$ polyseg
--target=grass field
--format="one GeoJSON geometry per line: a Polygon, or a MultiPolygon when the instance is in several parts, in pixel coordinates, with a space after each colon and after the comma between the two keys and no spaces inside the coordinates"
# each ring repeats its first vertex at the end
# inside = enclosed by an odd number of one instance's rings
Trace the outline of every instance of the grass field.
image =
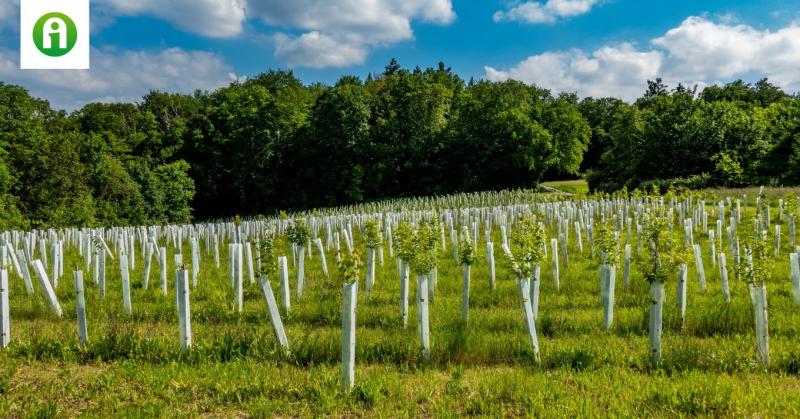
{"type": "Polygon", "coordinates": [[[576,180],[568,180],[556,181],[542,182],[542,185],[556,189],[561,191],[575,195],[587,195],[589,192],[588,182],[584,179],[578,179],[576,180]]]}
{"type": "MultiPolygon", "coordinates": [[[[752,205],[752,201],[758,196],[761,189],[760,187],[750,187],[746,188],[714,188],[704,189],[702,192],[725,198],[726,197],[730,197],[734,199],[738,198],[742,199],[745,195],[747,196],[749,205],[752,205]]],[[[784,198],[787,194],[800,194],[800,187],[765,187],[763,191],[766,197],[770,199],[776,200],[780,198],[784,198]]]]}
{"type": "MultiPolygon", "coordinates": [[[[690,264],[688,311],[682,326],[675,305],[676,283],[667,283],[663,361],[657,365],[651,362],[647,345],[648,285],[634,268],[630,289],[624,289],[618,275],[614,327],[603,333],[597,265],[587,253],[581,254],[572,242],[568,267],[562,264],[560,292],[555,291],[549,269],[542,267],[540,318],[537,323],[542,361],[536,365],[524,328],[513,275],[501,252],[497,251],[497,289],[490,290],[483,246],[478,246],[477,263],[473,266],[469,324],[460,322],[461,271],[448,248],[440,255],[438,288],[431,306],[431,360],[423,361],[418,348],[415,304],[411,301],[408,328],[403,328],[398,317],[399,287],[396,262],[386,254],[384,265],[378,265],[376,287],[370,300],[359,290],[357,314],[356,386],[349,394],[340,394],[341,318],[342,290],[340,281],[323,277],[318,255],[306,260],[306,291],[299,301],[292,291],[292,313],[284,318],[292,353],[283,355],[272,332],[259,287],[246,281],[244,312],[236,313],[228,280],[226,251],[217,269],[211,256],[203,253],[199,286],[191,294],[194,347],[185,354],[179,351],[171,249],[168,295],[158,289],[158,264],[154,264],[149,290],[141,287],[143,261],[139,255],[133,274],[133,317],[124,314],[117,263],[109,264],[107,296],[99,298],[96,285],[86,279],[89,345],[81,349],[76,334],[74,287],[71,272],[65,272],[57,291],[65,315],[62,320],[51,313],[40,292],[29,298],[19,277],[10,274],[12,344],[0,353],[0,417],[101,416],[289,416],[356,415],[372,417],[490,415],[595,416],[800,416],[800,313],[792,301],[788,257],[781,257],[768,286],[772,362],[767,369],[757,362],[752,311],[745,283],[732,281],[732,303],[723,302],[718,276],[706,253],[707,293],[702,293],[690,264]]],[[[74,252],[68,252],[65,266],[82,265],[74,252]]],[[[328,253],[329,269],[335,275],[334,256],[328,253]]],[[[290,254],[284,243],[280,254],[290,254]]]]}
{"type": "MultiPolygon", "coordinates": [[[[589,194],[588,182],[584,179],[577,179],[575,180],[566,180],[542,182],[541,185],[547,187],[571,194],[580,196],[589,194]]],[[[760,187],[749,187],[747,188],[710,188],[702,190],[703,193],[709,194],[720,197],[742,198],[747,195],[750,205],[760,191],[760,187]]],[[[800,194],[800,187],[768,187],[764,189],[765,196],[771,199],[783,198],[788,194],[800,194]]]]}

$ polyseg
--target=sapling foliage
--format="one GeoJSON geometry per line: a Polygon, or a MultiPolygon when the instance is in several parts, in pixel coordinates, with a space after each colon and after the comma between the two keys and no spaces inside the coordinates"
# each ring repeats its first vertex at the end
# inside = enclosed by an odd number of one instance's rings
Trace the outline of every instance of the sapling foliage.
{"type": "Polygon", "coordinates": [[[794,218],[796,217],[800,208],[800,204],[798,196],[792,193],[788,193],[784,198],[784,203],[786,212],[785,213],[788,217],[794,218]]]}
{"type": "Polygon", "coordinates": [[[339,256],[338,267],[339,278],[343,284],[350,284],[355,282],[358,280],[363,263],[357,250],[352,251],[354,252],[341,252],[339,256]]]}
{"type": "Polygon", "coordinates": [[[411,268],[417,275],[427,275],[431,273],[436,266],[438,256],[439,242],[439,232],[438,223],[434,220],[429,219],[421,221],[418,227],[409,235],[411,256],[409,262],[411,268]]]}
{"type": "Polygon", "coordinates": [[[303,220],[298,220],[288,227],[287,226],[286,234],[289,242],[298,246],[305,246],[309,239],[310,233],[303,220]]]}
{"type": "Polygon", "coordinates": [[[770,276],[774,266],[774,262],[771,256],[769,241],[765,232],[757,232],[753,235],[746,234],[742,241],[744,248],[745,258],[741,260],[737,267],[737,274],[748,284],[760,287],[765,285],[770,276]]]}
{"type": "Polygon", "coordinates": [[[511,243],[513,250],[506,248],[504,250],[511,263],[512,268],[518,278],[524,278],[529,279],[533,277],[537,267],[544,261],[545,232],[542,226],[537,222],[535,217],[524,217],[518,221],[511,233],[511,243]]]}
{"type": "Polygon", "coordinates": [[[364,227],[364,239],[366,243],[368,248],[379,248],[382,244],[382,238],[379,230],[377,221],[373,220],[369,220],[364,227]]]}
{"type": "Polygon", "coordinates": [[[469,232],[465,226],[459,241],[459,259],[462,265],[471,265],[475,260],[475,250],[470,238],[469,232]]]}
{"type": "Polygon", "coordinates": [[[413,241],[414,237],[414,233],[409,224],[405,222],[401,222],[394,231],[394,238],[393,236],[395,250],[398,257],[405,262],[409,264],[414,255],[413,241]]]}
{"type": "Polygon", "coordinates": [[[680,268],[681,264],[686,262],[688,254],[684,241],[679,238],[675,231],[670,229],[670,222],[666,217],[651,216],[645,221],[644,234],[644,239],[648,245],[648,250],[641,265],[643,276],[650,283],[663,283],[674,278],[680,268]]]}
{"type": "Polygon", "coordinates": [[[598,225],[595,230],[594,237],[594,242],[597,253],[598,260],[601,265],[617,265],[619,261],[620,249],[620,241],[618,236],[614,230],[613,226],[610,220],[607,221],[598,225]]]}
{"type": "Polygon", "coordinates": [[[264,276],[271,278],[277,271],[277,257],[275,253],[275,240],[269,235],[267,235],[261,239],[258,250],[260,254],[259,276],[264,276]]]}

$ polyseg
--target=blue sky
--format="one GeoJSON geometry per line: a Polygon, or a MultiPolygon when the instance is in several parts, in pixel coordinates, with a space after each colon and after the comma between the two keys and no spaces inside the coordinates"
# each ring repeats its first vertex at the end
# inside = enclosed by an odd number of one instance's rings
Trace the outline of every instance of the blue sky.
{"type": "Polygon", "coordinates": [[[185,92],[197,89],[212,89],[271,68],[292,68],[304,82],[332,83],[345,73],[364,77],[370,72],[379,72],[393,56],[405,67],[432,66],[441,60],[465,78],[516,79],[560,91],[573,91],[582,96],[613,96],[630,100],[641,94],[648,78],[662,77],[669,83],[683,82],[702,86],[742,78],[751,82],[765,76],[791,92],[800,91],[800,1],[672,1],[648,2],[629,0],[121,0],[92,0],[92,69],[87,71],[23,71],[18,69],[18,0],[0,0],[0,81],[21,84],[60,108],[75,109],[90,101],[135,101],[150,89],[185,92]]]}

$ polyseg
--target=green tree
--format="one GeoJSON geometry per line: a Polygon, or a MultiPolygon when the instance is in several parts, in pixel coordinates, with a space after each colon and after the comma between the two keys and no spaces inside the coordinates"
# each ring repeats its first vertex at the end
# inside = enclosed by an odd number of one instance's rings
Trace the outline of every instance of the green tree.
{"type": "Polygon", "coordinates": [[[564,98],[559,98],[547,104],[542,116],[542,124],[551,135],[552,149],[551,161],[549,163],[551,172],[558,177],[565,175],[577,175],[588,147],[592,132],[591,128],[575,104],[564,98]]]}
{"type": "Polygon", "coordinates": [[[613,146],[613,141],[611,137],[611,132],[614,125],[614,119],[615,115],[621,107],[627,106],[622,100],[614,98],[601,98],[595,99],[590,97],[584,99],[579,103],[578,107],[581,113],[588,123],[591,129],[591,136],[586,153],[584,153],[581,167],[581,171],[585,172],[598,167],[603,154],[613,146]]]}
{"type": "Polygon", "coordinates": [[[310,127],[301,139],[301,146],[295,150],[300,159],[295,166],[303,169],[299,177],[303,181],[297,185],[298,193],[306,194],[304,206],[308,207],[321,206],[331,206],[344,202],[359,202],[364,200],[364,164],[370,164],[371,152],[369,145],[369,121],[370,115],[369,98],[362,84],[353,80],[343,80],[334,87],[327,90],[319,96],[311,112],[310,127]]]}
{"type": "Polygon", "coordinates": [[[232,213],[257,214],[276,208],[279,197],[289,198],[292,184],[283,179],[281,160],[294,137],[306,125],[310,109],[314,99],[311,90],[302,85],[290,72],[271,71],[242,83],[236,83],[200,98],[203,108],[192,120],[182,156],[191,164],[190,174],[195,180],[197,193],[194,202],[196,214],[202,217],[223,216],[232,213]]]}
{"type": "Polygon", "coordinates": [[[493,83],[482,81],[466,89],[458,98],[450,122],[446,154],[451,162],[449,172],[460,174],[450,179],[450,190],[479,190],[515,187],[529,187],[537,184],[552,163],[553,149],[552,136],[535,118],[549,93],[540,89],[517,82],[493,83]]]}

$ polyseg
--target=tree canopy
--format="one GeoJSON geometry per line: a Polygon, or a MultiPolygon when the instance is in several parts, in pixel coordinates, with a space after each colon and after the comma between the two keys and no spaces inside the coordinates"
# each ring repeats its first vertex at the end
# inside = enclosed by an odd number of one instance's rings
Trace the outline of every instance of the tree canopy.
{"type": "Polygon", "coordinates": [[[394,59],[383,72],[363,80],[347,74],[332,86],[302,83],[291,71],[270,71],[217,90],[186,95],[152,91],[136,103],[91,103],[69,114],[51,109],[47,101],[31,97],[24,88],[0,83],[0,228],[166,223],[356,203],[384,198],[536,186],[541,180],[587,175],[592,189],[609,191],[650,185],[721,186],[800,183],[800,102],[763,79],[752,85],[741,81],[698,90],[681,85],[671,89],[660,80],[650,81],[642,97],[630,104],[615,98],[584,98],[514,81],[464,81],[442,62],[431,68],[407,70],[394,59]]]}
{"type": "Polygon", "coordinates": [[[633,104],[617,103],[600,106],[594,101],[582,105],[594,127],[592,166],[587,168],[591,188],[606,191],[652,185],[663,187],[674,185],[696,188],[709,186],[780,185],[797,185],[800,181],[797,163],[800,159],[800,132],[798,128],[800,99],[790,97],[764,79],[753,85],[738,80],[723,86],[709,86],[699,94],[680,85],[671,91],[659,81],[651,83],[647,93],[633,104]]]}

